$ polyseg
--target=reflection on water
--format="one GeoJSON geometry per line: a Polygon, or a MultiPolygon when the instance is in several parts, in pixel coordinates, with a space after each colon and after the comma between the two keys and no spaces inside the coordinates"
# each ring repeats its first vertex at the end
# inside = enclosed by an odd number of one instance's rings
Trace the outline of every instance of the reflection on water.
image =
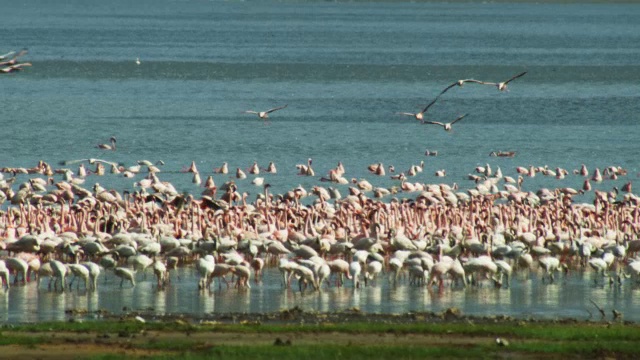
{"type": "Polygon", "coordinates": [[[242,289],[213,286],[211,291],[198,291],[197,286],[197,275],[189,269],[179,269],[179,274],[165,290],[157,290],[153,279],[150,275],[146,280],[140,277],[135,288],[125,284],[123,288],[111,275],[105,283],[101,278],[97,292],[73,289],[61,293],[48,290],[46,281],[39,285],[33,282],[23,286],[15,286],[6,291],[0,291],[0,321],[12,323],[38,322],[67,319],[72,310],[89,313],[88,317],[92,319],[96,310],[105,310],[117,314],[133,311],[144,311],[160,315],[181,313],[196,315],[233,312],[252,313],[273,312],[298,306],[303,309],[325,312],[357,308],[364,312],[379,313],[393,313],[433,311],[439,312],[451,307],[458,307],[464,314],[481,315],[507,315],[517,317],[559,318],[566,317],[587,319],[590,313],[599,318],[597,311],[590,300],[605,308],[609,317],[613,309],[623,312],[626,320],[640,321],[640,314],[634,311],[640,304],[640,287],[627,281],[620,287],[598,279],[597,284],[591,272],[575,272],[565,276],[559,276],[553,284],[543,283],[534,271],[529,276],[515,275],[509,289],[496,289],[487,282],[478,287],[432,288],[411,286],[401,282],[395,288],[385,280],[380,280],[373,286],[354,289],[349,282],[345,287],[328,287],[324,284],[321,292],[306,291],[301,293],[294,282],[292,289],[286,289],[281,285],[279,270],[266,268],[263,282],[259,284],[252,283],[250,289],[242,289]]]}

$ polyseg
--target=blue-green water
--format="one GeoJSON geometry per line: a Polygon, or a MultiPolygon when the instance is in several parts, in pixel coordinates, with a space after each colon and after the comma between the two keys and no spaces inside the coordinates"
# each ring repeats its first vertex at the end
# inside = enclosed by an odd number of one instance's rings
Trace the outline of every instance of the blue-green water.
{"type": "MultiPolygon", "coordinates": [[[[33,166],[41,159],[53,164],[66,160],[96,157],[132,165],[141,159],[165,161],[160,178],[173,182],[179,191],[201,192],[188,175],[178,171],[195,160],[204,178],[225,161],[233,169],[275,161],[279,174],[265,176],[275,192],[283,192],[300,184],[309,188],[340,161],[346,166],[346,178],[367,178],[376,186],[392,186],[392,179],[370,177],[366,165],[381,162],[402,171],[425,160],[425,171],[410,181],[458,183],[463,189],[475,185],[464,179],[478,165],[500,166],[504,174],[514,176],[516,166],[544,166],[577,169],[583,162],[591,169],[616,164],[629,170],[629,176],[593,185],[605,191],[637,178],[640,149],[640,49],[639,4],[384,3],[163,1],[69,1],[62,4],[41,0],[12,3],[0,12],[3,36],[0,53],[27,47],[33,66],[18,74],[0,75],[0,125],[0,166],[33,166]],[[470,84],[448,91],[429,112],[433,120],[449,122],[462,113],[470,113],[449,132],[395,113],[418,111],[448,85],[459,79],[470,78],[498,82],[522,71],[529,73],[509,84],[510,92],[499,92],[493,87],[470,84]],[[287,103],[288,108],[272,114],[270,126],[243,111],[262,110],[287,103]],[[312,157],[316,178],[296,176],[296,164],[304,163],[312,157]],[[118,139],[116,152],[104,152],[94,147],[112,136],[118,139]],[[489,158],[493,150],[517,151],[516,158],[489,158]],[[445,179],[434,177],[435,170],[447,169],[445,179]],[[424,157],[426,149],[439,151],[438,157],[424,157]]],[[[51,301],[38,301],[36,308],[22,309],[20,298],[47,297],[60,300],[56,295],[15,287],[5,297],[6,316],[17,321],[51,301]]],[[[529,309],[526,304],[509,313],[560,316],[573,295],[560,290],[547,306],[529,309]]],[[[526,191],[546,187],[581,187],[583,179],[572,175],[561,181],[539,175],[525,180],[526,191]]],[[[284,304],[254,288],[250,296],[233,294],[249,304],[245,310],[277,310],[284,304]]],[[[632,289],[623,296],[609,292],[598,295],[586,280],[582,292],[624,310],[632,306],[632,289]]],[[[111,175],[87,178],[86,188],[95,182],[118,190],[131,189],[137,180],[111,175]]],[[[485,313],[499,310],[463,292],[454,292],[449,303],[469,300],[466,312],[485,313]]],[[[369,289],[359,294],[358,306],[367,311],[393,311],[384,304],[392,294],[383,289],[378,302],[363,300],[369,289]]],[[[528,297],[526,283],[507,291],[483,290],[514,303],[528,297]]],[[[227,308],[217,302],[215,308],[168,306],[167,312],[181,310],[196,312],[235,310],[238,302],[227,308]]],[[[138,296],[122,298],[104,295],[99,306],[117,311],[121,302],[135,302],[138,296]]],[[[240,191],[260,192],[248,179],[239,181],[240,191]]],[[[550,287],[535,287],[535,297],[544,302],[550,287]]],[[[43,311],[34,321],[63,316],[60,312],[43,311]]],[[[324,306],[351,307],[357,305],[340,300],[324,306]]],[[[217,184],[231,179],[231,175],[213,175],[217,184]]],[[[65,307],[79,299],[67,293],[65,307]]]]}

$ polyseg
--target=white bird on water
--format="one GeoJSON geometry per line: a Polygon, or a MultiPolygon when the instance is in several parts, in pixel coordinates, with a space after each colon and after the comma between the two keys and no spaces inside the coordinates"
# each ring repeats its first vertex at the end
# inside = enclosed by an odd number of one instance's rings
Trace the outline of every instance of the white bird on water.
{"type": "Polygon", "coordinates": [[[103,150],[116,150],[116,138],[112,136],[109,140],[110,140],[110,144],[98,144],[96,147],[103,150]]]}
{"type": "Polygon", "coordinates": [[[137,56],[135,63],[138,65],[142,64],[141,63],[139,56],[138,58],[137,56]]]}

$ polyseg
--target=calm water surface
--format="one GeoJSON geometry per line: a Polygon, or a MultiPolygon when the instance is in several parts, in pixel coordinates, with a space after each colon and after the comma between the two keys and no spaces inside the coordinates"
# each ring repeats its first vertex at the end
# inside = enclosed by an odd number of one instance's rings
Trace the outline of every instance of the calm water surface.
{"type": "MultiPolygon", "coordinates": [[[[640,53],[639,6],[634,4],[559,4],[248,2],[190,1],[70,1],[60,4],[36,0],[5,7],[0,15],[4,35],[0,53],[28,46],[33,67],[19,74],[0,77],[0,121],[4,135],[0,143],[0,166],[34,166],[40,158],[52,164],[65,160],[99,157],[131,165],[142,159],[165,161],[160,178],[174,183],[179,191],[201,192],[180,169],[195,160],[203,176],[226,160],[232,169],[274,161],[280,172],[267,178],[274,192],[283,192],[301,184],[307,188],[320,183],[317,178],[295,177],[295,166],[311,157],[319,176],[342,160],[350,178],[368,177],[375,186],[393,186],[392,179],[370,179],[365,166],[379,161],[401,170],[426,160],[426,170],[411,181],[442,182],[433,175],[436,170],[447,169],[446,183],[472,187],[464,178],[478,165],[490,164],[513,176],[517,165],[562,167],[571,171],[584,163],[590,168],[618,165],[628,168],[630,177],[594,185],[607,191],[637,177],[640,142],[639,111],[640,53]],[[449,133],[394,113],[418,111],[447,85],[464,77],[499,82],[523,70],[528,74],[510,84],[511,92],[499,93],[495,88],[471,85],[450,90],[430,111],[434,120],[449,122],[463,112],[470,114],[449,133]],[[267,109],[283,103],[290,107],[274,114],[268,127],[242,111],[267,109]],[[118,140],[118,151],[105,153],[94,147],[114,135],[118,140]],[[518,151],[515,159],[489,158],[493,150],[518,151]],[[440,151],[438,157],[424,157],[425,149],[440,151]]],[[[390,290],[384,281],[373,287],[354,291],[350,287],[301,296],[281,289],[276,279],[246,291],[230,290],[198,295],[195,278],[188,274],[164,292],[150,291],[150,281],[122,290],[110,283],[96,293],[72,292],[57,295],[31,285],[15,287],[0,296],[0,319],[13,322],[63,319],[65,309],[75,308],[120,310],[152,308],[160,313],[276,310],[296,305],[309,309],[334,310],[356,307],[372,312],[435,310],[457,305],[466,313],[585,317],[589,297],[633,320],[638,290],[624,285],[621,291],[593,285],[588,272],[551,285],[542,285],[537,274],[527,281],[517,279],[510,290],[486,288],[436,292],[405,286],[390,290]]],[[[574,176],[560,181],[539,176],[526,180],[524,190],[563,186],[580,187],[582,180],[574,176]]],[[[86,188],[97,182],[109,188],[132,190],[135,179],[107,176],[87,179],[86,188]]],[[[260,191],[245,180],[239,190],[254,193],[260,191]]],[[[231,179],[215,175],[217,184],[231,179]]]]}
{"type": "Polygon", "coordinates": [[[35,282],[24,286],[16,286],[0,295],[0,320],[14,323],[64,320],[73,315],[66,314],[65,310],[79,309],[89,311],[88,319],[96,318],[95,311],[106,310],[114,314],[138,311],[160,315],[184,313],[198,316],[218,312],[258,313],[279,311],[297,306],[308,311],[333,311],[357,308],[364,312],[398,314],[408,312],[443,311],[451,307],[457,307],[465,314],[480,315],[505,315],[523,318],[535,317],[548,319],[567,318],[588,319],[593,312],[595,321],[601,317],[590,301],[590,298],[609,311],[614,308],[623,312],[626,320],[639,321],[640,317],[635,310],[640,304],[640,286],[628,285],[611,287],[600,279],[595,283],[591,273],[573,273],[565,277],[561,276],[552,284],[542,282],[539,275],[516,274],[509,289],[496,289],[486,281],[480,287],[432,289],[401,284],[396,287],[390,285],[385,274],[370,286],[354,289],[350,280],[341,288],[324,286],[321,292],[305,291],[300,293],[295,282],[290,290],[282,287],[280,271],[271,267],[266,270],[263,282],[259,284],[251,283],[252,289],[219,288],[217,280],[210,293],[197,291],[198,278],[194,271],[184,268],[179,270],[180,280],[172,273],[172,284],[163,291],[158,292],[150,270],[145,281],[142,274],[137,274],[138,284],[134,287],[127,283],[120,289],[120,282],[110,271],[105,282],[101,275],[97,292],[85,292],[83,284],[63,293],[49,291],[46,279],[39,286],[35,282]]]}

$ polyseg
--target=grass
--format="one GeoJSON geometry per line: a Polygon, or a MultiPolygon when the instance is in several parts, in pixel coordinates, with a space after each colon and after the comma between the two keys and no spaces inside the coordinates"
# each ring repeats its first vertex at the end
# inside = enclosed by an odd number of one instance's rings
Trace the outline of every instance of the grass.
{"type": "MultiPolygon", "coordinates": [[[[193,359],[210,359],[215,358],[226,359],[276,359],[280,360],[321,359],[358,359],[367,360],[383,358],[404,359],[422,359],[434,357],[461,358],[482,358],[487,354],[481,347],[469,348],[453,348],[444,346],[434,347],[413,347],[387,346],[383,347],[377,346],[341,346],[331,345],[278,347],[261,345],[263,346],[216,346],[200,352],[184,352],[179,355],[182,360],[193,359]]],[[[176,359],[176,354],[167,354],[153,357],[156,359],[176,359]]],[[[118,357],[102,356],[98,359],[115,359],[118,357]]]]}
{"type": "MultiPolygon", "coordinates": [[[[55,342],[52,334],[86,334],[87,342],[92,343],[95,336],[109,334],[107,347],[125,343],[128,350],[147,352],[144,358],[169,359],[179,357],[183,359],[221,358],[228,359],[369,359],[373,358],[420,359],[435,357],[456,358],[492,358],[505,356],[516,357],[574,358],[611,356],[618,357],[634,357],[640,337],[640,328],[636,325],[593,323],[518,322],[514,321],[475,324],[471,321],[438,323],[352,323],[303,325],[297,324],[216,324],[194,325],[181,321],[154,322],[108,321],[72,323],[61,322],[17,325],[9,329],[5,327],[0,335],[0,345],[17,345],[26,348],[44,347],[55,342]],[[394,341],[380,342],[383,337],[401,338],[410,335],[421,343],[414,345],[396,345],[394,341]],[[236,339],[247,339],[229,346],[215,334],[230,335],[236,339]],[[272,341],[277,337],[294,340],[292,346],[274,346],[272,341]],[[499,347],[495,341],[496,336],[508,339],[508,347],[499,347]],[[171,333],[173,337],[156,337],[160,333],[171,333]],[[304,337],[304,341],[298,341],[297,337],[304,337]]],[[[104,351],[89,357],[99,359],[121,359],[123,355],[104,351]]]]}
{"type": "Polygon", "coordinates": [[[71,323],[59,322],[17,325],[10,328],[12,333],[31,332],[40,333],[65,331],[71,332],[138,333],[143,330],[154,331],[197,332],[269,333],[321,333],[336,332],[348,334],[379,334],[383,333],[402,334],[424,334],[441,335],[454,334],[472,336],[506,336],[518,338],[530,338],[554,340],[609,340],[640,341],[640,327],[635,325],[594,323],[562,324],[541,322],[537,323],[519,322],[474,324],[473,322],[463,323],[413,323],[405,324],[359,323],[331,324],[332,323],[302,325],[280,324],[258,324],[254,323],[238,324],[215,324],[195,325],[182,322],[158,322],[142,323],[131,321],[97,321],[93,322],[71,323]]]}

